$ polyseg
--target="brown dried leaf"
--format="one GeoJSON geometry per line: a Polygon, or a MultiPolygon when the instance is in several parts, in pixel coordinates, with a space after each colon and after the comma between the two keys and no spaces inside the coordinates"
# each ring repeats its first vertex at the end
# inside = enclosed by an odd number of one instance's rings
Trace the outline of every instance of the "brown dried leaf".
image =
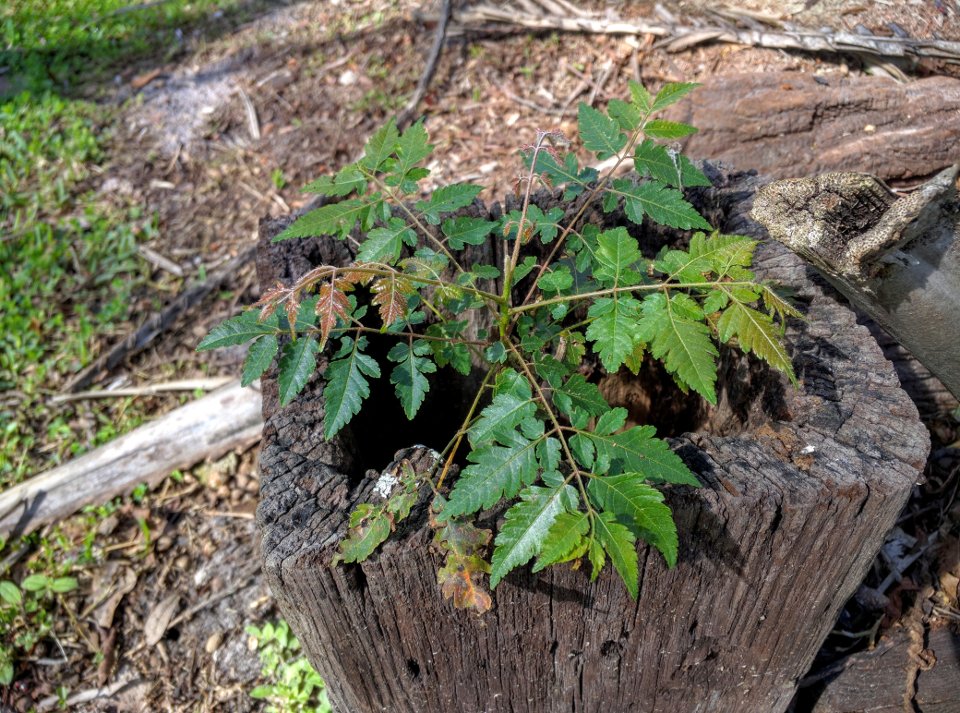
{"type": "MultiPolygon", "coordinates": [[[[475,609],[478,614],[482,614],[490,610],[492,603],[490,595],[484,590],[477,586],[473,579],[474,574],[478,573],[475,564],[465,560],[461,561],[457,556],[451,553],[448,557],[448,562],[438,573],[438,580],[444,597],[452,600],[455,607],[462,609],[475,609]]],[[[467,558],[479,562],[485,565],[487,564],[478,558],[467,558]]],[[[486,571],[488,567],[479,571],[486,571]]]]}
{"type": "Polygon", "coordinates": [[[144,625],[144,637],[146,646],[151,647],[157,644],[163,637],[179,605],[180,593],[174,593],[161,600],[153,609],[148,616],[144,625]]]}

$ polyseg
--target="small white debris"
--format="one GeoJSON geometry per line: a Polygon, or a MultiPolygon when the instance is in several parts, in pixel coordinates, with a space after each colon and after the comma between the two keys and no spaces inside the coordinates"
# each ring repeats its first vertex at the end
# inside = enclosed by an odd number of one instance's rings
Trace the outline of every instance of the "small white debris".
{"type": "Polygon", "coordinates": [[[395,474],[388,472],[384,472],[380,477],[374,487],[374,492],[385,499],[389,497],[394,487],[399,483],[399,479],[395,474]]]}
{"type": "Polygon", "coordinates": [[[801,454],[807,455],[812,453],[816,450],[815,446],[811,445],[807,445],[801,450],[801,454]]]}
{"type": "Polygon", "coordinates": [[[338,83],[343,86],[347,86],[352,85],[356,83],[358,77],[357,73],[352,70],[348,69],[341,73],[338,79],[338,83]]]}

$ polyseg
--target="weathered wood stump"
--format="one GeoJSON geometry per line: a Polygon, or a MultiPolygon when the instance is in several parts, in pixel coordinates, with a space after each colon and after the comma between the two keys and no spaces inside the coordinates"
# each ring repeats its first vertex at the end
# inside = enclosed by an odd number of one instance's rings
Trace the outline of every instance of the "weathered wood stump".
{"type": "Polygon", "coordinates": [[[940,75],[902,84],[883,77],[823,77],[797,72],[755,72],[710,77],[693,96],[670,110],[669,117],[695,125],[701,130],[683,141],[686,155],[724,161],[742,168],[749,167],[770,178],[790,178],[834,171],[861,171],[888,181],[925,178],[958,160],[956,130],[960,98],[960,80],[940,75]]]}
{"type": "MultiPolygon", "coordinates": [[[[494,609],[481,617],[455,609],[440,596],[435,575],[442,555],[432,550],[422,508],[376,555],[360,565],[329,566],[353,505],[369,494],[374,478],[364,476],[364,468],[381,469],[392,451],[417,442],[440,448],[458,425],[459,396],[452,381],[438,382],[411,431],[394,417],[389,383],[343,434],[328,443],[321,438],[322,380],[316,376],[293,405],[279,410],[274,378],[263,379],[265,426],[261,458],[262,498],[258,512],[265,571],[280,606],[312,662],[327,681],[335,710],[446,713],[588,711],[771,713],[784,711],[846,598],[853,593],[906,500],[924,464],[930,442],[915,409],[870,334],[797,257],[772,242],[757,250],[757,273],[792,288],[808,319],[790,324],[788,338],[800,389],[755,361],[728,351],[718,381],[719,406],[708,409],[692,399],[673,428],[675,449],[705,484],[701,490],[675,486],[667,494],[680,531],[679,565],[669,571],[657,552],[642,550],[640,597],[635,603],[611,570],[591,584],[584,571],[563,567],[532,574],[529,567],[513,572],[494,592],[494,609]]],[[[323,240],[268,243],[284,223],[265,223],[258,266],[263,285],[294,278],[316,264],[349,260],[346,244],[323,240]]],[[[707,218],[726,231],[758,235],[763,231],[746,217],[757,182],[754,177],[715,175],[719,187],[695,195],[707,218]]],[[[652,417],[687,398],[662,393],[662,384],[640,384],[637,389],[660,394],[652,417]]],[[[427,452],[413,449],[402,454],[415,460],[427,452]]]]}

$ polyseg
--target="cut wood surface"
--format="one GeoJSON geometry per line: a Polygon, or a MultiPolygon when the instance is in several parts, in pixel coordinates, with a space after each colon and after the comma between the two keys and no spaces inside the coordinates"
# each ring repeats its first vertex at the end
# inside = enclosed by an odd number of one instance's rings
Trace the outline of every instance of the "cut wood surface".
{"type": "Polygon", "coordinates": [[[960,709],[960,636],[947,628],[936,629],[927,635],[912,633],[908,628],[898,628],[891,631],[873,650],[854,655],[848,659],[839,673],[828,680],[812,709],[812,713],[939,713],[958,713],[960,709]]]}
{"type": "Polygon", "coordinates": [[[692,157],[723,161],[741,169],[752,169],[771,178],[794,178],[832,171],[854,171],[872,174],[884,180],[926,178],[960,159],[960,79],[938,76],[900,84],[886,78],[858,76],[820,78],[810,74],[792,72],[758,73],[715,76],[670,112],[668,117],[696,126],[700,131],[684,141],[684,152],[692,157]]]}
{"type": "Polygon", "coordinates": [[[0,494],[0,534],[6,536],[27,534],[43,524],[72,514],[87,504],[106,501],[115,496],[129,492],[140,483],[154,485],[176,469],[189,467],[207,458],[216,458],[236,448],[245,448],[259,440],[263,423],[260,392],[253,388],[242,388],[237,380],[211,394],[180,407],[143,426],[61,466],[40,474],[0,494]]]}
{"type": "MultiPolygon", "coordinates": [[[[642,547],[640,599],[635,603],[609,568],[592,584],[582,568],[554,567],[534,575],[527,566],[508,576],[494,592],[494,610],[480,617],[455,609],[440,596],[435,573],[443,557],[432,550],[422,507],[376,555],[359,565],[330,567],[352,506],[370,496],[376,473],[387,464],[370,462],[371,452],[418,442],[439,449],[446,441],[435,429],[456,428],[455,393],[448,383],[430,393],[445,411],[412,435],[378,408],[392,398],[390,384],[373,385],[373,415],[359,418],[329,443],[322,438],[324,359],[304,392],[288,408],[278,408],[276,377],[264,377],[265,428],[261,454],[261,503],[258,510],[265,573],[280,607],[314,666],[325,677],[335,709],[361,713],[386,710],[419,713],[545,713],[554,711],[685,712],[784,711],[844,602],[857,587],[921,473],[929,446],[928,436],[879,347],[849,309],[797,257],[776,243],[758,249],[757,274],[793,288],[808,320],[791,323],[787,335],[800,388],[748,358],[727,353],[721,371],[718,408],[702,410],[693,431],[671,440],[678,453],[705,484],[702,489],[670,488],[667,495],[680,531],[679,565],[670,571],[656,552],[642,547]]],[[[257,270],[264,285],[295,278],[318,263],[339,264],[350,259],[346,244],[331,240],[268,242],[285,222],[264,223],[257,270]]],[[[710,173],[718,187],[691,196],[711,222],[730,232],[761,235],[763,230],[747,218],[757,179],[710,173]]],[[[415,448],[399,453],[421,467],[431,459],[427,449],[415,448]]]]}

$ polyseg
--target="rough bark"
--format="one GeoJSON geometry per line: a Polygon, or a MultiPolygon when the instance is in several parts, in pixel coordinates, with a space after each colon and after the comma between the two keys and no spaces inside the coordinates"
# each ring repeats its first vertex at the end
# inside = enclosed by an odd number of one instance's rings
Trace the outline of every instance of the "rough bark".
{"type": "Polygon", "coordinates": [[[855,655],[846,661],[841,671],[827,680],[826,686],[811,709],[813,713],[900,713],[906,710],[915,713],[958,713],[960,706],[960,636],[946,628],[934,630],[925,637],[906,628],[899,628],[894,630],[871,651],[855,655]]]}
{"type": "Polygon", "coordinates": [[[960,349],[956,340],[960,330],[960,207],[955,186],[960,167],[955,165],[901,199],[874,177],[857,173],[831,173],[814,178],[777,181],[759,191],[753,215],[779,240],[817,267],[832,284],[928,367],[954,395],[960,396],[960,349]]]}
{"type": "Polygon", "coordinates": [[[857,76],[824,78],[796,72],[757,73],[716,76],[705,81],[692,98],[671,109],[670,118],[697,126],[700,131],[684,141],[685,154],[719,160],[774,178],[792,178],[834,171],[857,171],[872,174],[886,181],[925,178],[957,161],[957,118],[960,111],[960,80],[941,75],[901,84],[885,78],[857,76]]]}
{"type": "MultiPolygon", "coordinates": [[[[278,409],[276,381],[265,377],[260,521],[265,571],[281,609],[328,685],[336,710],[436,712],[660,711],[669,712],[784,711],[843,603],[860,582],[923,467],[930,442],[915,409],[870,334],[797,257],[773,242],[759,248],[758,274],[794,288],[808,318],[789,325],[788,336],[800,389],[753,361],[730,353],[725,357],[718,408],[699,412],[696,430],[672,440],[678,452],[706,485],[702,489],[672,488],[667,495],[677,519],[681,541],[678,567],[669,571],[656,551],[641,549],[641,594],[635,603],[609,568],[592,584],[582,569],[552,568],[535,575],[526,567],[511,574],[494,592],[494,610],[481,617],[456,610],[440,596],[435,576],[442,557],[432,550],[422,510],[375,555],[360,565],[329,567],[351,507],[369,493],[374,479],[355,477],[370,449],[384,446],[394,423],[378,417],[357,422],[344,436],[325,443],[321,435],[322,381],[316,376],[294,406],[278,409]]],[[[315,262],[349,258],[342,244],[330,241],[266,242],[281,226],[266,223],[258,266],[263,284],[298,275],[315,262]]],[[[728,231],[758,235],[762,230],[746,217],[756,185],[755,178],[714,176],[721,186],[695,194],[710,221],[728,231]]],[[[438,448],[437,434],[424,430],[418,440],[438,448]]],[[[416,460],[428,455],[417,449],[398,454],[416,460]]]]}

